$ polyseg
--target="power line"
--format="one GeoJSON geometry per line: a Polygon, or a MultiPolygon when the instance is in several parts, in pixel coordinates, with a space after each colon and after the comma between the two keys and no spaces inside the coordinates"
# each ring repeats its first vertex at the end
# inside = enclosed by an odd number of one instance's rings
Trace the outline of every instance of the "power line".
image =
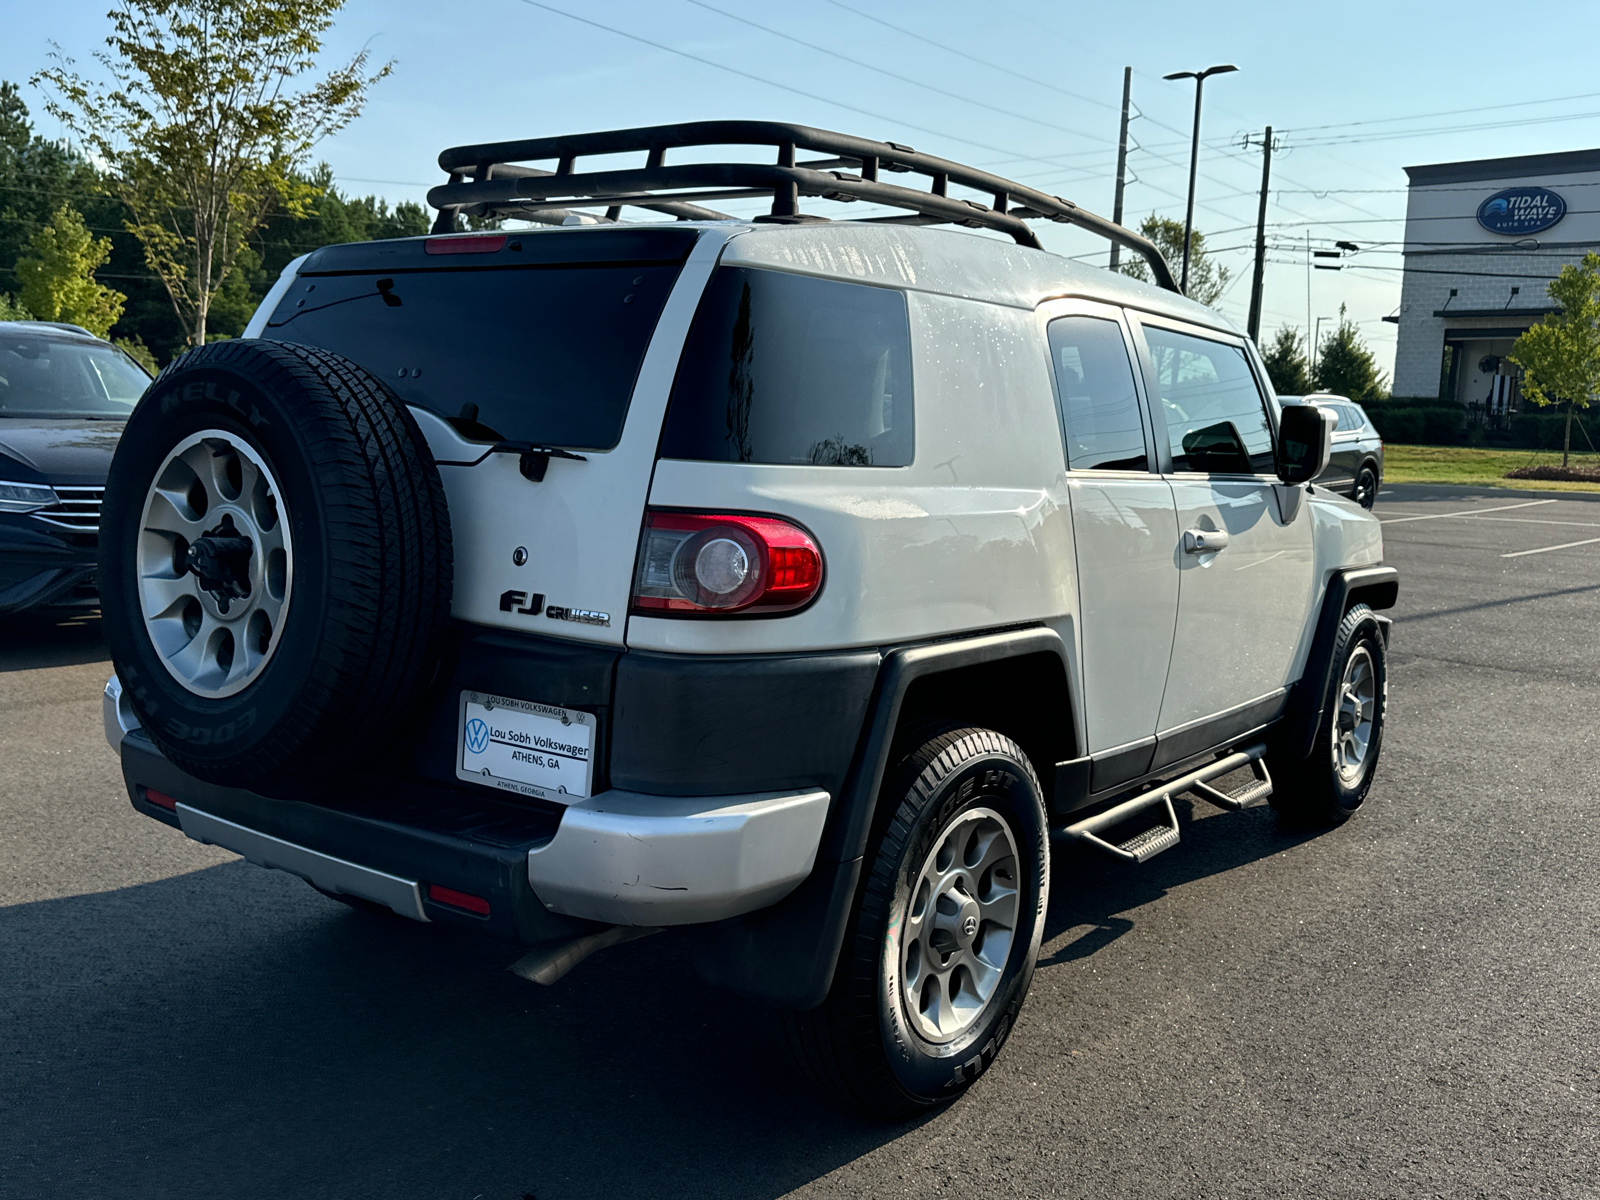
{"type": "Polygon", "coordinates": [[[1600,97],[1600,92],[1548,98],[1404,115],[1365,119],[1356,121],[1307,126],[1287,129],[1288,134],[1329,129],[1350,128],[1412,120],[1418,120],[1480,112],[1501,111],[1513,108],[1565,102],[1600,97]]]}
{"type": "Polygon", "coordinates": [[[685,2],[834,58],[877,73],[892,79],[931,91],[996,113],[1097,142],[1108,141],[1072,128],[1063,126],[951,91],[947,87],[927,83],[824,47],[699,0],[685,0],[685,2]]]}
{"type": "Polygon", "coordinates": [[[1009,68],[978,57],[968,52],[947,45],[836,0],[828,0],[834,5],[860,17],[957,56],[1044,88],[1113,111],[1119,111],[1117,105],[1065,89],[1051,83],[1033,78],[1009,68]]]}
{"type": "Polygon", "coordinates": [[[525,4],[686,59],[812,100],[887,122],[984,149],[995,153],[1015,156],[1014,161],[1050,162],[1044,159],[907,121],[845,102],[837,98],[811,92],[686,51],[641,36],[564,10],[538,0],[519,0],[525,4]]]}

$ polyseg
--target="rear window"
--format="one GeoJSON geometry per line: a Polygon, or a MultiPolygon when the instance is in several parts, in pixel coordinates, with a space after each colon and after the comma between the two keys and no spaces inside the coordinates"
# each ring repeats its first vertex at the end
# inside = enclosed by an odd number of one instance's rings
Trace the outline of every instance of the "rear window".
{"type": "Polygon", "coordinates": [[[476,422],[503,438],[575,449],[609,450],[619,442],[636,376],[661,312],[679,272],[681,250],[668,261],[648,260],[479,266],[474,255],[449,256],[445,269],[403,269],[304,276],[297,279],[267,324],[266,338],[322,346],[353,360],[386,381],[404,401],[448,419],[464,415],[464,405],[476,405],[476,422]]]}
{"type": "Polygon", "coordinates": [[[43,332],[0,330],[0,417],[70,417],[127,418],[150,380],[143,370],[119,350],[110,345],[43,332]]]}
{"type": "Polygon", "coordinates": [[[1131,364],[1119,324],[1109,319],[1071,316],[1051,321],[1048,331],[1066,434],[1069,469],[1140,471],[1148,469],[1142,417],[1131,364]]]}
{"type": "Polygon", "coordinates": [[[850,466],[903,466],[911,463],[914,449],[909,326],[905,297],[895,290],[756,269],[723,266],[712,277],[686,342],[664,428],[661,453],[666,458],[757,463],[850,466]]]}

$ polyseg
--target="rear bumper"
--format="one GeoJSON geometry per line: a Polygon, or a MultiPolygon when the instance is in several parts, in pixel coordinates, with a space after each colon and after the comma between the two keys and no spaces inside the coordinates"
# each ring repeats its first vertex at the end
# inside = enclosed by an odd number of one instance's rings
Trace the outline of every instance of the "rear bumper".
{"type": "Polygon", "coordinates": [[[590,932],[596,923],[661,926],[719,921],[775,904],[811,874],[829,803],[829,793],[818,790],[704,798],[655,796],[610,790],[571,808],[510,802],[474,789],[375,777],[347,780],[317,796],[271,796],[196,781],[166,760],[140,731],[127,729],[119,699],[109,684],[103,705],[107,736],[120,750],[131,801],[137,810],[181,829],[188,837],[238,852],[253,863],[298,875],[324,890],[364,897],[414,919],[474,925],[519,942],[531,943],[590,932]],[[436,899],[439,889],[487,901],[487,916],[436,899]]]}

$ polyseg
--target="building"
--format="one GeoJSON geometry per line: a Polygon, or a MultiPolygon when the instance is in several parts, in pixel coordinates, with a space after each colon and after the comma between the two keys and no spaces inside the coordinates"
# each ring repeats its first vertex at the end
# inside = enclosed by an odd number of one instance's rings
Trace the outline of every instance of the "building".
{"type": "Polygon", "coordinates": [[[1486,408],[1491,415],[1519,408],[1518,370],[1506,359],[1517,336],[1552,310],[1545,286],[1562,268],[1600,245],[1600,149],[1410,167],[1402,291],[1393,390],[1395,397],[1439,397],[1486,408]]]}

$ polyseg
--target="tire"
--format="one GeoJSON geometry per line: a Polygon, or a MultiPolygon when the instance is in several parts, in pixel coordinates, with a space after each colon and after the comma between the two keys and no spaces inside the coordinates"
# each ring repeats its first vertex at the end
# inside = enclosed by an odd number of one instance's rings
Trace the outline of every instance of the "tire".
{"type": "Polygon", "coordinates": [[[1046,810],[1037,775],[1017,743],[989,730],[963,728],[940,733],[916,748],[889,777],[880,798],[880,823],[828,997],[820,1008],[786,1016],[790,1047],[805,1073],[847,1103],[882,1118],[902,1119],[959,1096],[989,1067],[1007,1039],[1031,983],[1048,903],[1049,856],[1046,810]],[[967,1010],[933,1004],[932,997],[953,991],[967,1010]]]}
{"type": "Polygon", "coordinates": [[[169,761],[202,780],[244,787],[333,766],[346,768],[387,744],[440,658],[453,584],[450,524],[438,471],[416,422],[393,392],[361,367],[323,349],[259,340],[219,342],[185,354],[154,380],[127,423],[108,476],[99,560],[104,634],[118,675],[145,729],[169,761]]]}
{"type": "Polygon", "coordinates": [[[1361,807],[1371,787],[1381,752],[1387,701],[1386,649],[1376,617],[1367,605],[1357,604],[1346,614],[1337,632],[1322,718],[1309,757],[1287,763],[1275,761],[1271,764],[1275,785],[1271,803],[1282,816],[1297,824],[1343,824],[1361,807]],[[1364,726],[1366,735],[1358,756],[1352,755],[1351,746],[1359,741],[1364,726]]]}
{"type": "Polygon", "coordinates": [[[1349,497],[1364,509],[1371,510],[1374,506],[1380,485],[1376,472],[1370,464],[1363,464],[1358,472],[1349,497]]]}

